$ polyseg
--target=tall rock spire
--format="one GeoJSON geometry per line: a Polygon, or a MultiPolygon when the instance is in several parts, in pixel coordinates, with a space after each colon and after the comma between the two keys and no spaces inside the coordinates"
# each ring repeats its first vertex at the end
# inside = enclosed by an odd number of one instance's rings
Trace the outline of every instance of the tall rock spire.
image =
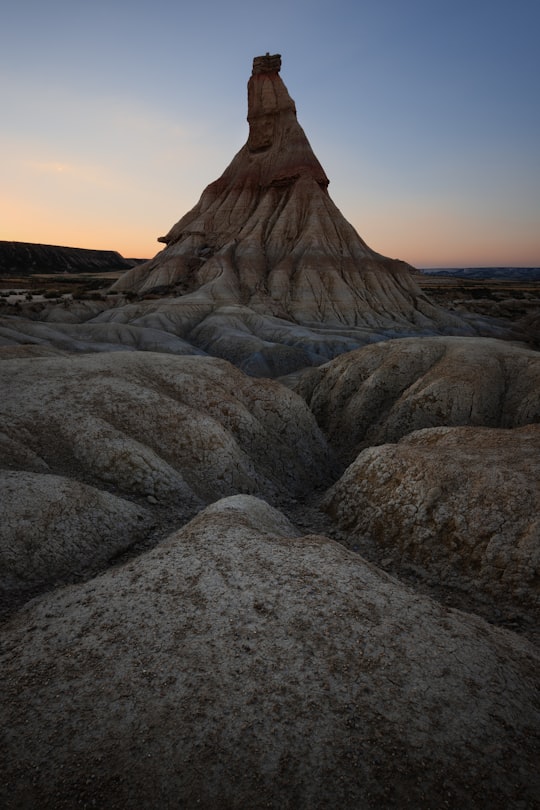
{"type": "Polygon", "coordinates": [[[168,294],[219,305],[241,304],[264,314],[276,315],[300,323],[395,328],[397,324],[429,328],[436,322],[450,323],[453,317],[432,306],[415,284],[408,265],[384,257],[372,250],[343,216],[328,195],[328,179],[297,119],[295,104],[280,76],[281,56],[268,54],[254,58],[252,74],[248,83],[248,140],[219,178],[205,189],[198,203],[159,240],[167,246],[150,261],[127,272],[115,285],[115,289],[142,292],[165,287],[168,294]]]}

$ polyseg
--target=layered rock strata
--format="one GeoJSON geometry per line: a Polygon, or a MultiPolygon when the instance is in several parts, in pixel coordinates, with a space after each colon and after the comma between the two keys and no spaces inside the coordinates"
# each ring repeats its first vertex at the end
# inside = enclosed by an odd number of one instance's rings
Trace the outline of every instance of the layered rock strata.
{"type": "Polygon", "coordinates": [[[113,289],[141,292],[164,287],[196,302],[210,302],[214,308],[232,303],[307,325],[320,324],[378,329],[424,330],[467,329],[462,320],[430,304],[412,278],[408,264],[383,257],[369,247],[332,202],[327,189],[329,181],[298,122],[295,105],[279,75],[281,60],[278,54],[255,58],[253,72],[248,84],[249,138],[219,179],[207,186],[196,206],[159,239],[167,247],[152,260],[124,274],[113,289]]]}

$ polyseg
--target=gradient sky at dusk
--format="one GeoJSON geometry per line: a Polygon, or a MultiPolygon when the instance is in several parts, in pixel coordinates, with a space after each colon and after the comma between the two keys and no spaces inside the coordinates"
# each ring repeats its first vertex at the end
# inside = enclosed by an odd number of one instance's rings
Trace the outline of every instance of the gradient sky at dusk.
{"type": "Polygon", "coordinates": [[[538,50],[540,7],[538,0],[312,0],[275,0],[271,3],[242,0],[175,0],[2,0],[0,34],[0,239],[118,250],[125,256],[152,257],[161,247],[155,240],[196,203],[204,187],[219,176],[247,139],[247,85],[254,55],[282,53],[282,77],[297,106],[299,120],[330,180],[330,196],[373,249],[419,266],[540,265],[540,72],[538,50]]]}

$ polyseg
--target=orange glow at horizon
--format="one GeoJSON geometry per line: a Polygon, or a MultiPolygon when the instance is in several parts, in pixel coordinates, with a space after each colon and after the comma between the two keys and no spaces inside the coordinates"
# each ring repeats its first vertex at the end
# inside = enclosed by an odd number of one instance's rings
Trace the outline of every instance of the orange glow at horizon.
{"type": "MultiPolygon", "coordinates": [[[[370,219],[362,228],[353,223],[360,235],[372,249],[392,258],[400,259],[416,267],[540,266],[540,254],[538,240],[525,234],[517,249],[509,249],[503,234],[497,233],[486,239],[482,234],[463,236],[454,242],[450,240],[444,224],[430,228],[419,244],[416,233],[402,232],[397,227],[394,233],[386,222],[370,219]]],[[[126,258],[151,258],[163,249],[164,245],[156,240],[186,212],[180,211],[163,222],[147,223],[141,222],[137,229],[132,222],[120,227],[114,222],[70,220],[40,208],[34,208],[31,204],[3,206],[0,199],[0,218],[2,222],[1,240],[116,251],[126,258]]]]}
{"type": "MultiPolygon", "coordinates": [[[[29,159],[22,148],[14,157],[18,183],[12,182],[10,193],[0,188],[0,239],[5,240],[117,251],[126,258],[152,258],[165,247],[156,240],[196,204],[205,185],[219,175],[199,153],[177,152],[173,172],[149,171],[137,180],[117,166],[54,159],[43,150],[37,158],[29,159]],[[205,166],[207,175],[204,179],[199,166],[205,166]],[[177,177],[185,179],[180,187],[177,177]]],[[[463,209],[462,201],[451,197],[430,201],[424,198],[410,199],[403,188],[390,199],[369,191],[362,195],[336,184],[331,196],[347,219],[372,249],[392,258],[401,259],[416,267],[540,266],[540,232],[531,216],[522,220],[508,221],[508,215],[492,206],[487,210],[463,209]],[[346,204],[339,205],[342,196],[346,204]]],[[[222,169],[225,161],[219,153],[213,153],[214,164],[222,169]]]]}

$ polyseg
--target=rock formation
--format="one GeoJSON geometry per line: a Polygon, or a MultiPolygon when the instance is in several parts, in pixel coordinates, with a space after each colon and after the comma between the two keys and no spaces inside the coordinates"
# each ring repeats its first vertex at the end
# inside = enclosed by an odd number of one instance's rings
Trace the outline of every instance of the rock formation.
{"type": "Polygon", "coordinates": [[[216,502],[153,550],[86,583],[55,591],[21,609],[3,628],[3,742],[0,796],[4,807],[111,807],[299,808],[484,807],[534,807],[537,795],[538,707],[535,701],[540,660],[536,649],[520,637],[420,596],[324,536],[301,536],[283,515],[262,501],[243,495],[216,502]]]}
{"type": "Polygon", "coordinates": [[[344,464],[349,464],[363,447],[396,441],[415,430],[437,426],[478,426],[512,428],[540,421],[540,354],[499,340],[456,337],[427,337],[387,341],[342,355],[331,362],[304,372],[295,389],[305,398],[334,449],[344,464]]]}
{"type": "Polygon", "coordinates": [[[407,264],[383,257],[365,243],[332,202],[327,189],[329,181],[296,118],[296,107],[279,75],[281,60],[279,55],[256,57],[248,87],[249,138],[219,179],[205,189],[198,204],[160,239],[167,247],[152,260],[125,273],[113,288],[141,292],[164,288],[197,302],[211,302],[214,307],[230,303],[245,305],[260,313],[271,314],[300,323],[417,330],[466,329],[459,319],[431,305],[414,281],[407,264]]]}
{"type": "Polygon", "coordinates": [[[127,270],[93,312],[77,303],[19,303],[16,309],[0,305],[0,345],[36,344],[77,352],[131,349],[182,354],[205,354],[225,358],[250,375],[277,377],[326,362],[340,354],[374,342],[412,335],[454,334],[520,338],[508,322],[473,313],[452,313],[432,304],[418,286],[410,265],[382,256],[368,246],[338,210],[328,194],[328,179],[296,118],[296,107],[279,75],[281,59],[278,55],[256,57],[248,88],[249,138],[219,179],[205,189],[197,205],[177,222],[161,240],[167,246],[151,260],[127,270]]]}
{"type": "Polygon", "coordinates": [[[7,393],[0,403],[3,466],[61,474],[67,467],[79,478],[113,484],[116,490],[131,495],[200,504],[236,492],[251,492],[275,499],[286,494],[297,496],[315,483],[328,480],[329,459],[325,441],[304,401],[285,387],[268,380],[252,381],[228,363],[213,358],[174,357],[148,353],[112,353],[40,359],[42,375],[36,380],[34,360],[4,360],[0,365],[0,380],[7,393]]]}
{"type": "Polygon", "coordinates": [[[540,616],[538,582],[540,566],[540,424],[509,430],[466,427],[446,427],[426,429],[411,433],[396,444],[387,444],[363,450],[326,497],[326,506],[351,543],[378,547],[387,565],[418,566],[431,578],[464,589],[483,592],[525,607],[538,620],[540,616]]]}
{"type": "Polygon", "coordinates": [[[3,511],[0,533],[1,584],[6,602],[37,588],[95,568],[148,533],[150,513],[181,523],[210,501],[239,492],[255,493],[275,502],[295,498],[331,482],[332,459],[324,439],[302,398],[272,380],[252,381],[228,363],[212,358],[172,357],[164,354],[116,352],[81,356],[14,357],[0,362],[0,385],[5,393],[0,402],[0,489],[3,511]]]}
{"type": "Polygon", "coordinates": [[[43,462],[41,472],[28,472],[1,469],[0,474],[0,501],[2,505],[2,524],[0,528],[0,601],[9,606],[43,589],[93,573],[116,555],[125,550],[147,535],[152,522],[149,511],[111,493],[83,484],[72,478],[48,474],[47,465],[43,462]]]}

